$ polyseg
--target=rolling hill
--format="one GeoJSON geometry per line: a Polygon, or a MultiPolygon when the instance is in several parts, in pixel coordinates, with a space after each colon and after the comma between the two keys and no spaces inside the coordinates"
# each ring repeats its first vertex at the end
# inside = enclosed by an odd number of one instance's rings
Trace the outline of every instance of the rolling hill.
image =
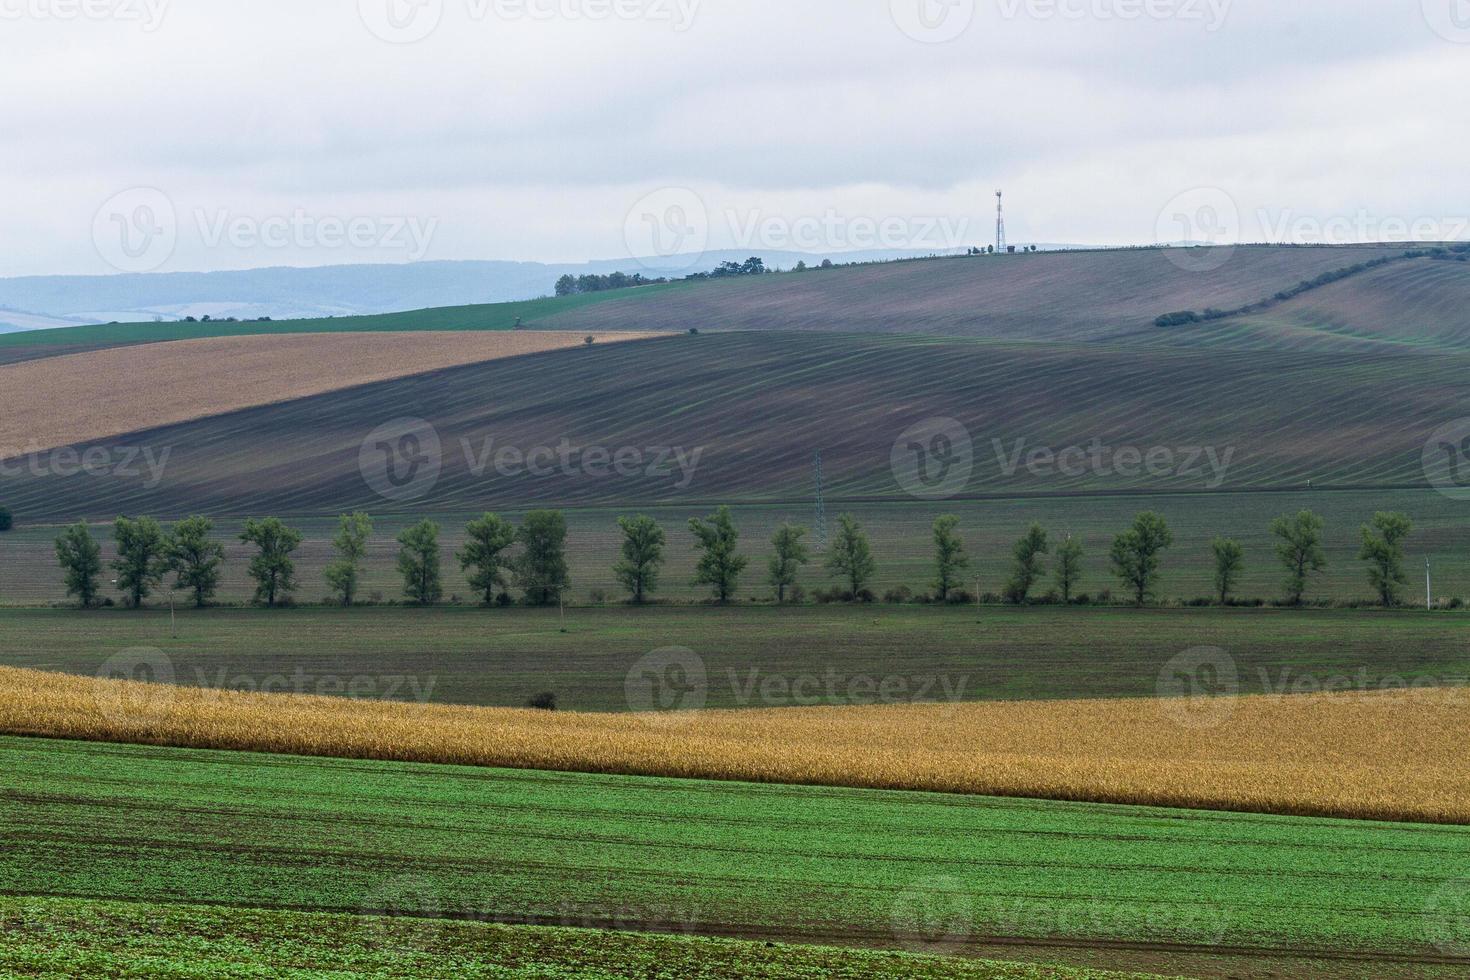
{"type": "MultiPolygon", "coordinates": [[[[478,332],[293,334],[279,337],[218,337],[119,347],[0,366],[0,459],[30,451],[103,438],[163,423],[181,422],[444,368],[582,345],[581,337],[567,332],[478,332]]],[[[609,343],[638,337],[621,331],[594,338],[609,343]]]]}
{"type": "Polygon", "coordinates": [[[832,497],[849,501],[1053,495],[1426,486],[1423,452],[1432,432],[1464,416],[1470,395],[1469,319],[1470,265],[1404,257],[1402,248],[1243,248],[1210,256],[1211,271],[1190,271],[1189,250],[1144,249],[908,261],[710,282],[689,282],[538,301],[320,321],[113,325],[50,331],[45,346],[0,336],[0,370],[24,404],[57,403],[43,418],[11,418],[22,435],[0,457],[37,444],[64,420],[72,391],[86,393],[76,412],[107,418],[107,432],[58,429],[73,446],[5,468],[0,497],[26,521],[111,517],[120,512],[329,515],[347,508],[444,513],[534,504],[583,505],[780,501],[809,495],[812,454],[822,452],[832,497]],[[520,327],[576,331],[698,327],[704,333],[462,365],[450,332],[505,331],[520,327]],[[323,342],[293,336],[319,330],[342,334],[404,332],[405,355],[378,375],[290,365],[334,378],[326,386],[293,388],[275,368],[292,344],[323,342]],[[180,358],[188,344],[107,353],[99,348],[211,336],[226,351],[208,388],[244,393],[169,410],[157,394],[201,375],[180,358]],[[1386,256],[1393,261],[1245,315],[1166,329],[1152,323],[1161,310],[1246,307],[1315,275],[1386,256]],[[934,419],[958,422],[963,458],[929,460],[948,481],[939,494],[907,483],[895,465],[941,445],[910,427],[934,419]],[[432,435],[432,478],[402,491],[366,474],[364,467],[385,468],[395,445],[421,445],[404,420],[432,435]],[[113,465],[87,477],[73,462],[89,458],[143,460],[127,478],[113,465]],[[71,386],[39,380],[73,362],[95,365],[71,386]],[[141,406],[131,415],[98,408],[122,400],[141,406]]]}
{"type": "Polygon", "coordinates": [[[1157,341],[1159,332],[1152,323],[1159,315],[1177,310],[1236,309],[1320,274],[1376,258],[1401,255],[1403,247],[1255,247],[1226,250],[1131,249],[924,260],[823,270],[745,280],[720,281],[666,295],[643,294],[615,306],[549,311],[537,326],[552,329],[681,329],[750,329],[900,333],[1066,342],[1157,341]]]}
{"type": "Polygon", "coordinates": [[[821,450],[834,497],[904,500],[934,491],[911,480],[917,452],[943,449],[925,471],[945,479],[938,496],[1230,491],[1246,489],[1425,486],[1422,454],[1433,431],[1463,415],[1470,383],[1465,360],[1390,351],[1323,358],[1310,354],[1175,350],[1016,344],[896,336],[747,332],[631,341],[446,369],[132,433],[58,454],[41,454],[5,472],[5,498],[23,519],[105,517],[123,513],[246,515],[251,513],[332,514],[344,509],[458,512],[494,505],[754,501],[809,495],[812,455],[821,450]],[[134,472],[82,473],[74,464],[89,451],[111,461],[130,451],[134,472]],[[388,457],[406,436],[418,464],[404,457],[406,487],[384,483],[388,457]],[[931,419],[956,419],[952,445],[910,428],[931,419]]]}
{"type": "MultiPolygon", "coordinates": [[[[525,302],[430,309],[384,315],[284,321],[113,324],[48,330],[41,334],[0,335],[0,361],[51,355],[70,345],[103,345],[217,336],[310,332],[510,329],[518,323],[538,329],[597,330],[776,330],[910,334],[1074,343],[1157,344],[1231,342],[1238,331],[1163,332],[1152,324],[1159,315],[1177,310],[1234,309],[1261,301],[1304,280],[1370,260],[1403,256],[1402,246],[1312,247],[1247,246],[1215,252],[1184,249],[1129,249],[907,260],[756,277],[670,284],[525,302]]],[[[1370,283],[1399,294],[1397,261],[1370,283]]]]}
{"type": "Polygon", "coordinates": [[[1314,290],[1260,313],[1227,319],[1218,326],[1207,324],[1202,329],[1186,328],[1180,336],[1194,335],[1214,343],[1242,344],[1253,340],[1256,345],[1342,349],[1346,345],[1392,344],[1428,349],[1470,349],[1470,263],[1417,259],[1373,269],[1348,279],[1314,290]]]}

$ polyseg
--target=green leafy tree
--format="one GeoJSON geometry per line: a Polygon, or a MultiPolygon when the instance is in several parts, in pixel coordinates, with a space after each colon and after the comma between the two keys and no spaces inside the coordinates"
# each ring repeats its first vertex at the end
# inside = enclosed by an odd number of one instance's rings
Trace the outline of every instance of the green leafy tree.
{"type": "Polygon", "coordinates": [[[400,548],[396,567],[404,579],[404,594],[420,605],[432,605],[442,599],[441,568],[441,557],[439,539],[440,525],[427,519],[402,531],[397,538],[400,548]]]}
{"type": "Polygon", "coordinates": [[[337,556],[325,567],[324,576],[329,586],[344,606],[352,606],[361,585],[361,565],[366,556],[368,542],[373,531],[373,520],[367,513],[360,511],[339,516],[339,531],[331,542],[337,556]]]}
{"type": "Polygon", "coordinates": [[[523,549],[515,568],[518,583],[524,592],[528,604],[535,606],[557,605],[570,582],[565,552],[567,529],[565,517],[561,511],[542,510],[528,513],[516,536],[523,549]]]}
{"type": "Polygon", "coordinates": [[[1084,550],[1081,542],[1069,534],[1057,547],[1054,574],[1057,585],[1064,603],[1070,603],[1082,579],[1082,565],[1084,550]]]}
{"type": "Polygon", "coordinates": [[[100,590],[99,579],[103,569],[100,546],[84,521],[65,529],[55,542],[56,555],[63,570],[67,594],[76,598],[85,609],[96,603],[100,590]]]}
{"type": "Polygon", "coordinates": [[[512,524],[495,514],[488,512],[467,524],[465,544],[456,556],[472,588],[482,595],[484,605],[489,606],[495,602],[497,588],[505,589],[507,573],[512,569],[512,562],[506,553],[516,541],[516,531],[512,524]]]}
{"type": "Polygon", "coordinates": [[[1044,574],[1044,556],[1051,551],[1047,533],[1039,523],[1033,523],[1022,538],[1013,547],[1013,569],[1007,588],[1007,597],[1017,605],[1026,603],[1035,584],[1044,574]]]}
{"type": "Polygon", "coordinates": [[[161,581],[168,568],[168,541],[163,529],[156,520],[146,517],[135,519],[120,516],[115,520],[114,533],[117,556],[110,564],[117,576],[116,581],[118,589],[126,595],[128,603],[134,608],[139,608],[161,581]]]}
{"type": "Polygon", "coordinates": [[[810,561],[810,554],[803,540],[809,531],[805,527],[784,523],[777,529],[772,539],[773,553],[768,564],[768,582],[775,590],[778,603],[785,603],[788,589],[796,584],[799,570],[810,561]]]}
{"type": "Polygon", "coordinates": [[[1378,512],[1369,525],[1364,525],[1361,530],[1362,543],[1359,558],[1368,563],[1368,576],[1383,605],[1392,607],[1400,604],[1402,591],[1408,580],[1404,565],[1403,541],[1413,529],[1413,523],[1407,515],[1396,512],[1378,512]]]}
{"type": "Polygon", "coordinates": [[[937,518],[932,525],[932,531],[935,550],[936,576],[933,584],[938,598],[941,602],[947,601],[951,592],[960,584],[960,576],[969,565],[964,543],[957,531],[959,519],[952,515],[944,515],[937,518]]]}
{"type": "Polygon", "coordinates": [[[1300,606],[1311,575],[1326,568],[1326,560],[1322,545],[1323,518],[1308,510],[1302,510],[1296,516],[1284,515],[1274,520],[1271,526],[1272,533],[1278,538],[1277,553],[1288,572],[1285,584],[1288,604],[1300,606]]]}
{"type": "Polygon", "coordinates": [[[256,583],[255,600],[272,607],[289,597],[296,587],[295,565],[291,556],[301,543],[302,537],[300,532],[290,528],[277,518],[272,517],[261,520],[247,520],[239,537],[242,542],[255,545],[258,553],[252,557],[247,570],[249,575],[256,583]]]}
{"type": "Polygon", "coordinates": [[[1160,576],[1161,553],[1173,544],[1173,535],[1163,517],[1155,512],[1143,512],[1136,516],[1133,526],[1115,539],[1110,552],[1110,559],[1114,573],[1132,593],[1136,604],[1142,607],[1155,592],[1160,576]]]}
{"type": "Polygon", "coordinates": [[[867,535],[859,523],[849,514],[842,514],[838,520],[838,530],[827,563],[827,569],[831,574],[844,580],[851,597],[855,600],[860,598],[868,583],[876,573],[876,564],[867,535]]]}
{"type": "Polygon", "coordinates": [[[690,519],[689,527],[696,540],[696,548],[699,554],[694,584],[710,586],[716,599],[722,603],[728,602],[737,589],[739,577],[747,566],[749,559],[737,553],[739,533],[734,525],[730,510],[727,506],[721,506],[708,520],[690,519]]]}
{"type": "Polygon", "coordinates": [[[1214,561],[1214,586],[1221,606],[1227,605],[1241,574],[1243,567],[1243,547],[1235,540],[1216,536],[1211,545],[1214,561]]]}
{"type": "Polygon", "coordinates": [[[222,544],[210,538],[215,525],[207,517],[195,516],[182,521],[175,527],[169,542],[168,566],[176,573],[175,588],[192,592],[195,606],[202,609],[215,594],[219,585],[225,552],[222,544]]]}
{"type": "Polygon", "coordinates": [[[664,529],[651,517],[640,515],[632,518],[622,517],[618,523],[623,535],[621,557],[614,567],[615,576],[630,594],[634,603],[642,604],[648,594],[657,590],[660,568],[664,564],[666,537],[664,529]]]}

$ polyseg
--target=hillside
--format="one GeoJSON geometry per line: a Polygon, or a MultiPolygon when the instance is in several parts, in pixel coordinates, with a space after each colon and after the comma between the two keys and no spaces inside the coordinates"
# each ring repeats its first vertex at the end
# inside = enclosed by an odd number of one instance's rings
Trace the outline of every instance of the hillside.
{"type": "MultiPolygon", "coordinates": [[[[672,284],[524,302],[428,309],[385,315],[283,321],[111,324],[0,336],[0,362],[50,355],[69,345],[103,345],[218,336],[311,332],[510,329],[518,322],[537,329],[598,330],[795,330],[981,337],[1011,340],[1164,344],[1234,340],[1235,330],[1164,334],[1152,324],[1158,315],[1178,310],[1232,309],[1257,302],[1307,279],[1378,257],[1403,255],[1403,247],[1241,247],[1209,258],[1224,264],[1210,271],[1189,271],[1200,255],[1179,248],[1055,252],[993,257],[910,260],[759,277],[672,284]]],[[[1379,271],[1391,282],[1397,265],[1379,271]]],[[[1248,331],[1247,342],[1257,346],[1260,340],[1248,331]]]]}
{"type": "Polygon", "coordinates": [[[1351,343],[1362,345],[1394,344],[1430,349],[1470,349],[1470,263],[1422,259],[1390,264],[1317,289],[1259,313],[1178,331],[1181,338],[1193,335],[1218,343],[1244,344],[1252,337],[1258,345],[1339,348],[1351,343]]]}
{"type": "Polygon", "coordinates": [[[136,448],[168,461],[158,479],[83,478],[44,455],[7,476],[6,501],[25,519],[111,516],[125,512],[243,514],[271,511],[327,514],[358,506],[385,509],[369,470],[380,426],[406,417],[427,420],[433,429],[414,433],[415,446],[437,446],[438,472],[406,493],[385,493],[405,511],[470,510],[493,504],[757,500],[809,495],[812,453],[822,451],[834,496],[908,499],[892,460],[905,458],[913,424],[932,418],[958,419],[971,435],[973,451],[952,453],[947,490],[960,495],[1073,494],[1125,490],[1156,492],[1340,486],[1424,486],[1422,452],[1432,431],[1463,414],[1470,388],[1466,359],[1391,352],[1321,358],[1313,355],[1155,349],[1149,356],[1110,347],[1017,345],[931,338],[752,332],[639,340],[453,368],[134,433],[102,443],[100,451],[136,448]],[[630,453],[615,467],[607,457],[621,449],[630,453]]]}
{"type": "Polygon", "coordinates": [[[940,259],[812,271],[750,280],[715,281],[669,295],[643,294],[619,305],[549,312],[537,325],[548,329],[745,329],[901,333],[1056,341],[1157,341],[1156,316],[1176,310],[1232,309],[1263,299],[1302,280],[1377,257],[1402,254],[1402,247],[1260,247],[1240,247],[1213,258],[1224,263],[1212,271],[1192,271],[1186,267],[1200,258],[1183,249],[1141,249],[1023,254],[1014,256],[940,259]]]}
{"type": "MultiPolygon", "coordinates": [[[[489,332],[351,333],[299,334],[277,337],[224,337],[127,346],[0,366],[0,458],[103,438],[161,424],[176,423],[450,367],[582,345],[581,337],[567,332],[489,332]]],[[[595,338],[606,343],[638,338],[635,334],[620,332],[595,338]]]]}
{"type": "Polygon", "coordinates": [[[589,305],[629,300],[634,293],[657,292],[687,288],[689,284],[675,283],[617,291],[489,305],[436,308],[380,315],[275,321],[230,321],[104,324],[53,329],[42,332],[0,334],[0,365],[113,346],[220,337],[270,336],[312,333],[361,333],[447,331],[506,331],[540,322],[550,315],[589,305]]]}

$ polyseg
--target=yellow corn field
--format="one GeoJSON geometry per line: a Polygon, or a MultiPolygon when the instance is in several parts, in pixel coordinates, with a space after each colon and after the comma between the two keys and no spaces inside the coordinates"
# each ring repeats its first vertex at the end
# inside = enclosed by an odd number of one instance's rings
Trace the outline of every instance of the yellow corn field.
{"type": "Polygon", "coordinates": [[[1470,689],[1262,696],[1204,700],[1120,700],[828,707],[659,714],[576,714],[200,690],[0,668],[0,732],[13,735],[483,766],[895,789],[1376,819],[1470,824],[1470,689]]]}

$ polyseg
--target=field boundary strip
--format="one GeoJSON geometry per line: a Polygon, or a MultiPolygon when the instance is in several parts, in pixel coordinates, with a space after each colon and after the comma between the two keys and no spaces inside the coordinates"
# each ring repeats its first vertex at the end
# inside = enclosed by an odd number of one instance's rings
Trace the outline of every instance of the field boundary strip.
{"type": "Polygon", "coordinates": [[[1429,823],[1470,824],[1470,688],[1426,688],[1379,692],[1203,698],[922,704],[706,711],[663,714],[580,714],[198,689],[0,668],[0,734],[106,742],[504,768],[938,792],[1002,797],[1429,823]]]}

